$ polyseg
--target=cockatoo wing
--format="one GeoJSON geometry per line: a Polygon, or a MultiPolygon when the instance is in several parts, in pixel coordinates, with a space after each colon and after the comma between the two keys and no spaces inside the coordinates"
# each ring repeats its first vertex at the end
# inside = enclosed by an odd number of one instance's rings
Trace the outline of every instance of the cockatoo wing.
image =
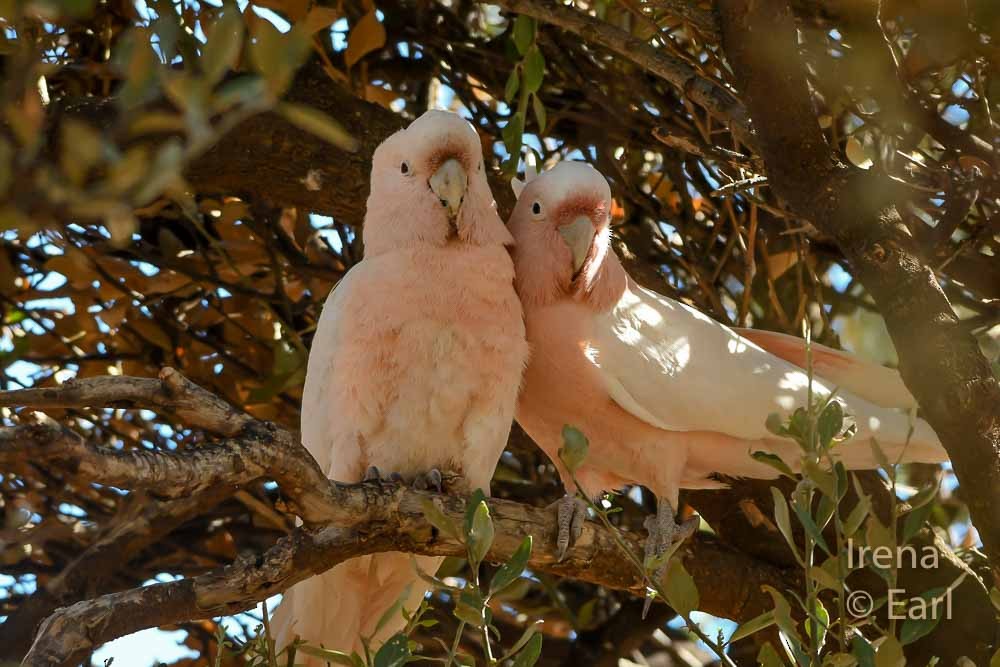
{"type": "MultiPolygon", "coordinates": [[[[764,424],[770,413],[786,415],[807,403],[809,377],[803,369],[774,354],[689,306],[640,287],[630,280],[627,290],[612,311],[595,317],[586,353],[598,369],[611,396],[623,409],[652,425],[671,431],[713,431],[744,439],[761,439],[771,437],[764,424]]],[[[905,435],[905,421],[900,414],[880,407],[851,392],[838,390],[837,395],[862,426],[858,434],[869,434],[886,427],[891,428],[890,439],[905,435]]],[[[837,384],[816,374],[813,380],[814,396],[830,395],[837,384]]]]}
{"type": "MultiPolygon", "coordinates": [[[[865,361],[853,355],[812,342],[812,363],[815,374],[882,407],[910,409],[916,406],[916,401],[903,382],[898,371],[865,361]]],[[[807,367],[807,354],[805,341],[797,337],[781,333],[755,329],[735,328],[737,334],[755,343],[769,352],[801,368],[807,367]]]]}
{"type": "Polygon", "coordinates": [[[356,443],[349,439],[332,437],[343,429],[345,402],[331,400],[337,393],[335,384],[341,380],[343,373],[337,371],[346,347],[343,343],[344,327],[350,326],[350,314],[345,312],[345,306],[354,290],[361,288],[372,277],[367,265],[363,262],[351,268],[335,286],[325,302],[311,347],[303,392],[301,432],[302,442],[326,474],[333,479],[353,481],[350,474],[356,466],[359,452],[337,450],[346,447],[356,448],[356,443]]]}

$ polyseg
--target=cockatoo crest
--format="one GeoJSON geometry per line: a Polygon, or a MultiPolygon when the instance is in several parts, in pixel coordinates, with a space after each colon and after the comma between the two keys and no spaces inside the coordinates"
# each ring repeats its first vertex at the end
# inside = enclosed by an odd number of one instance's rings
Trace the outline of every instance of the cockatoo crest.
{"type": "Polygon", "coordinates": [[[525,154],[525,170],[524,179],[513,178],[511,182],[511,186],[515,194],[515,198],[519,198],[526,185],[539,176],[536,159],[534,152],[530,150],[525,154]]]}

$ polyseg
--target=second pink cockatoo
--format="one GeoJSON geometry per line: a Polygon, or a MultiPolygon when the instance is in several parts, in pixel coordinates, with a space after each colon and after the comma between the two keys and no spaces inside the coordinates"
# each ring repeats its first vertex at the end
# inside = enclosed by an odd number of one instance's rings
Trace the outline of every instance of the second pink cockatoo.
{"type": "MultiPolygon", "coordinates": [[[[451,489],[465,493],[481,487],[488,494],[490,480],[507,440],[527,351],[521,307],[513,287],[512,238],[497,213],[487,181],[479,136],[468,122],[451,113],[431,110],[383,142],[375,151],[363,233],[366,258],[347,273],[327,299],[310,351],[303,398],[301,432],[304,443],[331,480],[353,482],[390,473],[408,481],[428,478],[439,484],[441,470],[461,475],[451,489]]],[[[350,560],[293,587],[278,609],[273,623],[279,647],[298,636],[312,644],[343,651],[361,650],[360,637],[374,634],[379,617],[411,587],[404,606],[412,612],[426,591],[406,553],[383,553],[350,560]]],[[[373,642],[377,646],[402,626],[401,615],[379,631],[373,642]]],[[[433,574],[441,559],[419,556],[418,565],[433,574]]]]}
{"type": "MultiPolygon", "coordinates": [[[[575,474],[588,496],[636,483],[649,488],[658,497],[658,513],[648,521],[647,555],[659,554],[694,529],[694,521],[678,527],[675,517],[680,489],[720,488],[715,476],[773,478],[776,470],[750,457],[757,450],[777,453],[791,463],[801,454],[793,442],[773,435],[764,425],[770,413],[786,416],[807,403],[808,381],[804,341],[783,334],[729,328],[693,308],[639,286],[629,278],[610,246],[609,216],[612,196],[606,179],[587,163],[563,162],[525,184],[515,182],[519,195],[509,226],[515,238],[516,287],[522,301],[532,353],[518,405],[517,421],[554,461],[570,494],[560,505],[560,549],[564,549],[581,523],[580,506],[572,498],[575,488],[558,456],[564,424],[579,428],[590,440],[589,455],[575,474]]],[[[856,436],[837,445],[833,451],[851,470],[878,467],[868,440],[875,436],[890,458],[905,450],[905,461],[940,462],[948,458],[930,425],[899,410],[916,405],[895,371],[870,364],[823,346],[813,345],[815,394],[823,396],[839,386],[838,399],[857,424],[856,436]]]]}

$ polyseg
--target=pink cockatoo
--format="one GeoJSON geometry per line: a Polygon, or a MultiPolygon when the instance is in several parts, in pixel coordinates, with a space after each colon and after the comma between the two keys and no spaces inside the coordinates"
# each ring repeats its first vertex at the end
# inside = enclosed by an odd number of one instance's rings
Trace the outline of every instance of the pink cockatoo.
{"type": "MultiPolygon", "coordinates": [[[[586,163],[564,162],[526,183],[514,182],[519,195],[509,226],[515,238],[516,287],[522,302],[532,354],[518,403],[517,420],[557,465],[569,495],[560,504],[560,550],[564,550],[581,525],[580,504],[573,499],[574,485],[557,454],[564,425],[577,427],[590,439],[590,453],[575,475],[588,496],[633,484],[644,485],[658,497],[658,513],[647,520],[647,555],[659,554],[695,529],[697,517],[678,527],[675,516],[680,488],[703,489],[724,486],[714,476],[773,478],[776,470],[750,457],[753,451],[775,452],[792,464],[801,455],[793,442],[774,436],[764,425],[770,413],[788,416],[795,408],[808,404],[805,341],[781,334],[729,328],[685,304],[643,288],[630,279],[609,244],[610,187],[602,175],[586,163]]],[[[878,467],[868,440],[875,436],[890,458],[905,450],[905,461],[941,462],[947,455],[929,424],[900,410],[916,406],[896,372],[814,344],[814,392],[821,397],[839,386],[838,399],[857,422],[856,436],[837,445],[833,451],[851,470],[878,467]]]]}
{"type": "MultiPolygon", "coordinates": [[[[521,306],[513,288],[512,237],[497,214],[487,180],[478,135],[468,122],[449,112],[430,111],[387,139],[375,151],[363,235],[366,257],[346,274],[326,301],[311,350],[303,395],[301,432],[304,444],[330,478],[347,483],[384,475],[439,483],[441,470],[459,474],[454,491],[489,490],[489,482],[508,438],[527,352],[521,306]]],[[[282,647],[298,636],[312,644],[347,652],[361,649],[360,636],[372,636],[381,615],[412,587],[404,606],[412,611],[426,592],[406,553],[384,553],[351,560],[293,587],[276,612],[274,622],[277,641],[282,647]]],[[[380,630],[373,643],[379,644],[403,626],[401,617],[380,630]]],[[[420,568],[433,573],[442,559],[419,557],[420,568]]]]}

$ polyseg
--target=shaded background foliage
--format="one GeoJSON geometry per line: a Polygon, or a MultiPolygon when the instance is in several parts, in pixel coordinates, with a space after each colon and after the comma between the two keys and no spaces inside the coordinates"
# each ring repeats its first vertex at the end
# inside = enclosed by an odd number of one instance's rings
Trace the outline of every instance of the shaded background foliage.
{"type": "MultiPolygon", "coordinates": [[[[324,296],[364,253],[359,238],[371,151],[387,134],[430,107],[451,108],[471,119],[482,139],[501,211],[510,210],[507,180],[522,142],[544,161],[588,160],[613,183],[617,247],[636,279],[730,324],[797,333],[807,319],[819,341],[891,365],[896,357],[876,307],[833,241],[787,210],[770,191],[723,55],[713,5],[665,0],[557,3],[546,0],[507,0],[498,4],[542,18],[514,26],[513,13],[467,0],[317,3],[310,0],[270,0],[232,5],[180,1],[7,0],[0,3],[0,69],[3,73],[0,150],[0,303],[3,315],[2,368],[4,387],[44,386],[106,373],[151,376],[166,364],[259,417],[296,427],[306,357],[324,296]],[[585,14],[612,32],[573,22],[585,14]]],[[[801,0],[794,5],[819,121],[830,141],[853,166],[889,175],[910,192],[904,219],[966,328],[994,361],[1000,348],[1000,240],[997,130],[992,118],[1000,92],[1000,9],[987,0],[956,4],[934,0],[823,3],[801,0]]],[[[269,544],[291,526],[272,483],[172,502],[127,493],[25,462],[1,473],[0,652],[12,659],[23,651],[36,624],[57,605],[164,576],[190,576],[269,544]]],[[[663,605],[641,623],[637,600],[592,586],[540,577],[519,587],[495,613],[511,626],[545,618],[545,664],[611,664],[638,651],[666,664],[683,664],[693,645],[665,625],[672,615],[663,605]]],[[[124,448],[197,448],[203,437],[148,411],[46,411],[97,441],[124,448]]],[[[780,539],[759,534],[746,503],[768,515],[767,494],[743,487],[731,494],[696,494],[690,499],[725,540],[756,557],[787,566],[780,539]]],[[[494,480],[493,494],[542,505],[562,494],[551,464],[516,428],[494,480]]],[[[973,550],[977,542],[955,481],[946,470],[920,466],[908,471],[911,485],[943,473],[948,480],[930,518],[954,547],[973,550]]],[[[213,622],[185,625],[198,665],[214,658],[213,622]]],[[[637,531],[650,501],[639,492],[625,497],[616,521],[637,531]]],[[[4,409],[7,421],[35,419],[4,409]]]]}

